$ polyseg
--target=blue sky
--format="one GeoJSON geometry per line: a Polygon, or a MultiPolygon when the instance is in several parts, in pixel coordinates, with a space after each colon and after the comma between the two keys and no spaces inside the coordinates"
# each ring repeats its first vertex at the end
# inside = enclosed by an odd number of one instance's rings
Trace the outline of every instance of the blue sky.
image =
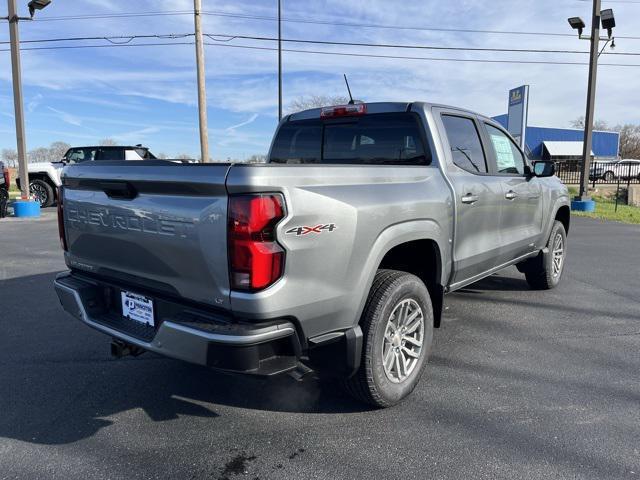
{"type": "MultiPolygon", "coordinates": [[[[157,153],[199,155],[194,57],[193,45],[22,51],[28,149],[61,140],[74,145],[91,144],[109,136],[123,143],[144,143],[157,153]]],[[[530,125],[568,126],[570,120],[584,114],[587,67],[580,65],[518,65],[362,58],[284,52],[284,105],[303,94],[344,95],[342,73],[347,73],[355,96],[366,101],[423,100],[463,106],[491,116],[506,112],[507,89],[526,83],[531,85],[530,125]]],[[[372,24],[571,33],[565,18],[580,15],[590,24],[590,3],[578,0],[531,1],[500,0],[482,1],[283,0],[285,18],[372,24]]],[[[266,151],[277,122],[277,65],[275,52],[220,46],[206,47],[210,150],[215,159],[242,158],[266,151]]],[[[54,0],[50,6],[37,14],[38,21],[21,23],[21,40],[64,37],[192,33],[194,19],[189,15],[52,21],[47,18],[76,15],[190,10],[192,0],[54,0]]],[[[285,38],[430,45],[588,50],[588,43],[572,37],[479,34],[320,25],[286,22],[282,30],[285,38]]],[[[640,121],[640,68],[600,67],[596,116],[613,124],[640,121]]],[[[587,61],[587,55],[420,51],[336,46],[286,45],[298,49],[469,59],[506,59],[587,61]]],[[[203,18],[205,33],[263,36],[275,36],[277,27],[274,21],[208,15],[203,18]]],[[[0,148],[15,148],[9,52],[0,52],[0,148]]],[[[276,1],[225,0],[203,0],[203,11],[273,17],[276,13],[276,1]]],[[[618,25],[615,34],[633,36],[640,19],[640,4],[602,3],[615,9],[618,25]]],[[[640,51],[640,40],[618,39],[616,52],[640,51]]],[[[601,63],[640,63],[633,57],[602,55],[601,63]]],[[[275,46],[271,43],[234,39],[227,45],[275,46]]],[[[8,24],[1,22],[0,41],[8,41],[8,24]]],[[[0,12],[6,11],[6,0],[0,0],[0,12]]],[[[83,43],[103,46],[104,40],[83,43]]],[[[25,8],[27,0],[17,0],[25,8]]]]}

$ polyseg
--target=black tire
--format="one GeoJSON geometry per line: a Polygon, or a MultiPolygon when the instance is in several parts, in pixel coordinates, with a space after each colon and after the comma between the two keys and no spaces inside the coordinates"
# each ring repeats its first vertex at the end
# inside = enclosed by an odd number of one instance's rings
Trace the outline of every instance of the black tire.
{"type": "Polygon", "coordinates": [[[9,199],[9,195],[7,190],[3,188],[0,188],[0,218],[3,218],[7,216],[8,203],[9,199]]]}
{"type": "Polygon", "coordinates": [[[560,282],[564,268],[566,258],[567,246],[565,229],[562,223],[556,220],[553,225],[547,244],[547,251],[540,253],[538,257],[528,261],[524,268],[525,278],[531,288],[537,290],[543,290],[555,288],[560,282]],[[562,256],[560,261],[559,272],[554,266],[554,249],[559,236],[561,240],[562,256]]]}
{"type": "Polygon", "coordinates": [[[55,200],[54,193],[53,189],[50,184],[45,181],[41,179],[34,179],[30,181],[30,191],[34,198],[39,201],[41,208],[52,206],[55,200]]]}
{"type": "Polygon", "coordinates": [[[608,171],[604,173],[602,177],[604,182],[610,182],[614,180],[615,178],[615,176],[613,172],[612,171],[608,171]]]}
{"type": "MultiPolygon", "coordinates": [[[[376,275],[365,306],[360,322],[363,333],[363,344],[360,368],[353,376],[345,381],[345,387],[348,393],[359,400],[377,407],[387,407],[397,404],[413,391],[423,373],[431,346],[433,335],[433,310],[428,290],[422,281],[414,275],[399,271],[389,270],[379,270],[376,275]],[[407,374],[407,365],[412,365],[405,379],[392,381],[383,364],[383,345],[392,350],[405,349],[403,340],[400,347],[393,348],[390,338],[385,337],[389,320],[394,310],[402,304],[409,305],[418,305],[422,313],[422,337],[421,347],[416,347],[412,341],[409,349],[420,348],[417,360],[410,359],[408,364],[402,363],[407,374]]],[[[390,363],[400,369],[400,363],[395,363],[391,356],[400,354],[391,352],[390,363]]]]}

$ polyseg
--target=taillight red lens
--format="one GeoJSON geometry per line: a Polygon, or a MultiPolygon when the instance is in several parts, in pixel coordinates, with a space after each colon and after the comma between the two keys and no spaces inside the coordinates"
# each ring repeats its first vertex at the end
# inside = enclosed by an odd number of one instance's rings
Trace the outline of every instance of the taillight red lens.
{"type": "Polygon", "coordinates": [[[68,251],[65,232],[64,221],[63,198],[63,186],[59,186],[57,193],[57,207],[58,225],[59,235],[61,246],[64,251],[68,251]]]}
{"type": "Polygon", "coordinates": [[[231,289],[254,291],[265,288],[272,284],[282,276],[284,264],[284,251],[276,242],[275,228],[277,224],[285,215],[283,197],[278,194],[249,194],[230,196],[228,214],[228,241],[231,289]]]}

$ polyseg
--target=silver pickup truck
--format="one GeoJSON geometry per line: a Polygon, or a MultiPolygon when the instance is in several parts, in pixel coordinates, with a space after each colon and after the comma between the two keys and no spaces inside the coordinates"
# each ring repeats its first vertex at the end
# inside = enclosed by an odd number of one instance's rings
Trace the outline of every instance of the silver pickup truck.
{"type": "Polygon", "coordinates": [[[148,351],[226,371],[263,375],[310,372],[338,377],[352,395],[375,406],[392,406],[413,391],[425,367],[435,328],[440,327],[444,295],[514,264],[534,289],[556,287],[563,271],[570,217],[568,190],[554,175],[553,163],[529,162],[504,128],[489,118],[457,108],[418,102],[410,103],[360,103],[310,110],[286,116],[280,123],[271,146],[267,164],[176,164],[154,160],[142,163],[106,162],[66,166],[59,201],[60,237],[69,271],[58,276],[54,284],[63,308],[80,321],[112,337],[112,352],[117,356],[148,351]]]}

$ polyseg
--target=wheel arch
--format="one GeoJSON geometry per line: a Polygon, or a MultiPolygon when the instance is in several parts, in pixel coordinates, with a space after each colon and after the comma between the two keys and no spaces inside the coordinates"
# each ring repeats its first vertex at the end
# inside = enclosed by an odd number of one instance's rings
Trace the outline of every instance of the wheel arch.
{"type": "Polygon", "coordinates": [[[429,291],[434,311],[434,327],[440,326],[445,283],[449,273],[450,265],[447,261],[445,246],[449,233],[443,231],[439,224],[432,220],[416,220],[408,222],[404,222],[390,226],[379,235],[374,244],[362,276],[361,284],[365,286],[356,318],[358,322],[361,316],[376,273],[381,268],[385,268],[408,272],[416,275],[423,280],[429,291]],[[425,259],[421,263],[418,259],[425,259]]]}
{"type": "Polygon", "coordinates": [[[565,232],[568,236],[570,224],[570,207],[567,205],[561,205],[556,211],[554,219],[561,222],[564,226],[565,232]]]}
{"type": "MultiPolygon", "coordinates": [[[[29,180],[39,180],[43,181],[49,185],[52,189],[53,193],[53,201],[57,201],[58,187],[47,172],[29,172],[29,180]]],[[[19,189],[20,187],[20,179],[16,177],[16,183],[19,189]]]]}

